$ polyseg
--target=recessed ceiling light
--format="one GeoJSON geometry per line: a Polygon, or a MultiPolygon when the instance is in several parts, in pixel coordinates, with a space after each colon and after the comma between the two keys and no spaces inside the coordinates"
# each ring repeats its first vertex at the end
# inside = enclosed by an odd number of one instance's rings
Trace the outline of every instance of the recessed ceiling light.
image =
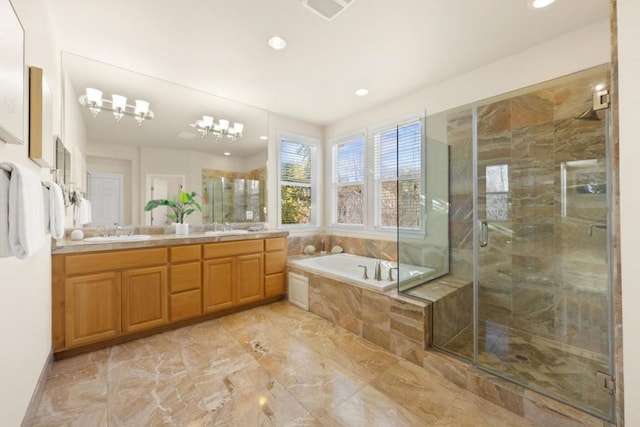
{"type": "Polygon", "coordinates": [[[262,140],[268,140],[268,137],[263,135],[264,136],[260,136],[259,139],[262,140]]]}
{"type": "Polygon", "coordinates": [[[229,152],[224,152],[223,154],[226,156],[230,156],[232,154],[229,152]]]}
{"type": "Polygon", "coordinates": [[[370,92],[367,89],[363,88],[356,90],[355,93],[358,96],[365,96],[370,92]]]}
{"type": "Polygon", "coordinates": [[[530,0],[530,6],[533,8],[538,9],[546,7],[550,5],[556,1],[554,0],[530,0]]]}
{"type": "Polygon", "coordinates": [[[287,44],[286,40],[278,36],[272,36],[268,41],[268,45],[274,49],[275,50],[280,50],[285,48],[287,44]]]}

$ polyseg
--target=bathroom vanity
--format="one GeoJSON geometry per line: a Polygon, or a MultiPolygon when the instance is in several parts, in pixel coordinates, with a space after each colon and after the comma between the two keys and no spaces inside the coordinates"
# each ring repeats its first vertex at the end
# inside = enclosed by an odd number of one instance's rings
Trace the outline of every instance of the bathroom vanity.
{"type": "Polygon", "coordinates": [[[60,242],[52,250],[52,284],[53,346],[56,357],[63,357],[151,334],[281,299],[286,291],[286,232],[258,232],[238,235],[228,235],[212,237],[197,233],[189,236],[155,235],[146,241],[96,244],[66,241],[60,242]]]}

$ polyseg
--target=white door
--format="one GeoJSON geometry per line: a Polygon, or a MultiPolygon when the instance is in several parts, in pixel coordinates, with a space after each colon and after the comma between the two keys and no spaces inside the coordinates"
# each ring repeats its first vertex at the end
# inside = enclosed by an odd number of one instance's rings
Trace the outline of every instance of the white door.
{"type": "Polygon", "coordinates": [[[94,227],[107,226],[112,226],[115,224],[122,224],[123,212],[123,175],[111,173],[95,173],[89,172],[88,196],[91,206],[92,221],[90,225],[94,227]]]}

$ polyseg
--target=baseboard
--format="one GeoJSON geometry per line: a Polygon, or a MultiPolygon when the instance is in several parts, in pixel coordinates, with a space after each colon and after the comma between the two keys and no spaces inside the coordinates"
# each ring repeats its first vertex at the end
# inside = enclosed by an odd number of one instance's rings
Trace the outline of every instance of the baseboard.
{"type": "Polygon", "coordinates": [[[53,362],[53,350],[51,350],[47,358],[43,367],[34,391],[22,422],[20,426],[25,427],[31,426],[34,420],[42,398],[53,362]]]}

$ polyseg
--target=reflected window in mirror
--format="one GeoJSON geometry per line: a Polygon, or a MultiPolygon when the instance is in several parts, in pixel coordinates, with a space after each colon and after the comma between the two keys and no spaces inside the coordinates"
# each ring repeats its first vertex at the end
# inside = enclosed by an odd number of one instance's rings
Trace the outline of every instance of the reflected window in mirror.
{"type": "Polygon", "coordinates": [[[279,152],[278,159],[280,200],[278,216],[280,228],[313,227],[318,227],[317,200],[319,191],[317,183],[317,176],[318,172],[317,159],[320,141],[316,139],[291,133],[281,133],[279,139],[279,152]]]}

